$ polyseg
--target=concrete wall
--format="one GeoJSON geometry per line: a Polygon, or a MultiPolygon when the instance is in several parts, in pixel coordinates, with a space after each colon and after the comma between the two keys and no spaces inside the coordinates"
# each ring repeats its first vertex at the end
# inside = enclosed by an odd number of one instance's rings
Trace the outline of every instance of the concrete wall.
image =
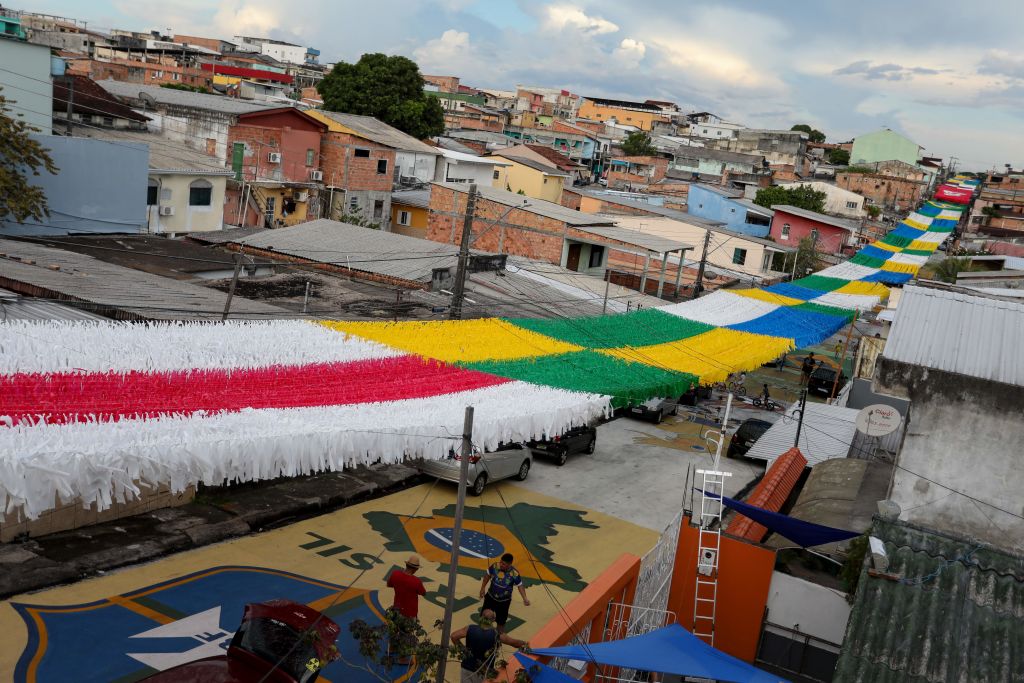
{"type": "Polygon", "coordinates": [[[230,148],[228,144],[229,130],[234,121],[234,116],[208,111],[161,105],[156,111],[133,108],[138,112],[151,118],[148,127],[150,131],[155,131],[168,140],[216,157],[220,162],[225,163],[230,160],[230,148]]]}
{"type": "Polygon", "coordinates": [[[1020,446],[1024,441],[1024,409],[1020,397],[1020,387],[898,362],[882,357],[877,364],[874,386],[875,390],[910,399],[909,423],[903,447],[898,457],[890,496],[903,510],[900,519],[962,537],[974,538],[1014,553],[1024,552],[1024,525],[1021,492],[1024,488],[1024,454],[1020,446]],[[967,494],[978,500],[952,493],[951,489],[967,494]]]}
{"type": "Polygon", "coordinates": [[[756,237],[764,237],[769,234],[770,223],[765,225],[758,225],[747,223],[748,208],[728,198],[692,183],[687,196],[687,212],[697,217],[725,223],[727,227],[731,230],[756,237]]]}
{"type": "Polygon", "coordinates": [[[886,129],[859,136],[854,140],[850,160],[851,164],[873,163],[891,160],[899,160],[909,164],[916,164],[918,160],[920,149],[917,144],[905,137],[891,130],[886,129]]]}
{"type": "Polygon", "coordinates": [[[425,183],[431,182],[435,176],[438,159],[438,155],[410,152],[397,150],[395,154],[395,165],[401,169],[401,175],[407,177],[413,177],[425,183]]]}
{"type": "Polygon", "coordinates": [[[847,601],[842,591],[821,586],[775,570],[771,580],[767,602],[768,613],[766,619],[773,624],[798,631],[837,644],[842,643],[852,607],[847,601]]]}
{"type": "Polygon", "coordinates": [[[920,200],[927,185],[922,181],[908,180],[894,176],[859,173],[836,173],[836,186],[864,196],[871,203],[898,211],[912,209],[920,200]]]}
{"type": "Polygon", "coordinates": [[[51,216],[38,223],[30,220],[21,225],[11,222],[0,223],[0,235],[54,235],[100,233],[138,233],[143,231],[147,222],[146,204],[149,152],[147,144],[137,143],[116,143],[86,138],[71,138],[62,136],[32,135],[46,147],[59,171],[55,176],[45,172],[31,178],[32,185],[44,188],[51,216]]]}
{"type": "MultiPolygon", "coordinates": [[[[495,180],[494,175],[495,166],[490,164],[475,163],[442,158],[438,163],[437,176],[434,180],[438,181],[475,183],[481,186],[489,187],[501,182],[502,175],[499,171],[499,178],[495,180]]],[[[500,185],[500,189],[504,189],[504,185],[500,185]]]]}
{"type": "Polygon", "coordinates": [[[51,68],[50,51],[48,47],[11,39],[2,39],[0,43],[0,82],[1,93],[6,99],[12,116],[19,118],[48,136],[52,132],[52,117],[53,89],[51,81],[51,68]]]}
{"type": "Polygon", "coordinates": [[[500,157],[513,164],[507,168],[504,176],[508,190],[517,193],[521,191],[527,196],[560,204],[564,178],[559,176],[552,176],[528,166],[521,164],[513,157],[500,157]]]}
{"type": "Polygon", "coordinates": [[[226,200],[227,176],[204,176],[173,174],[152,174],[149,179],[159,184],[158,205],[148,206],[149,231],[155,233],[201,232],[219,230],[223,228],[224,208],[226,200]],[[212,185],[211,201],[209,206],[190,206],[190,189],[192,182],[204,180],[212,185]],[[158,209],[162,206],[170,206],[174,208],[174,216],[161,216],[158,209]]]}
{"type": "Polygon", "coordinates": [[[421,207],[401,204],[393,202],[391,206],[391,232],[404,235],[426,239],[429,215],[429,210],[421,207]],[[409,214],[407,224],[399,223],[400,214],[403,210],[409,214]]]}
{"type": "Polygon", "coordinates": [[[817,182],[808,182],[787,184],[786,187],[808,187],[816,191],[824,192],[826,196],[824,213],[859,219],[865,217],[864,206],[865,198],[857,193],[838,187],[833,184],[819,181],[817,182]]]}

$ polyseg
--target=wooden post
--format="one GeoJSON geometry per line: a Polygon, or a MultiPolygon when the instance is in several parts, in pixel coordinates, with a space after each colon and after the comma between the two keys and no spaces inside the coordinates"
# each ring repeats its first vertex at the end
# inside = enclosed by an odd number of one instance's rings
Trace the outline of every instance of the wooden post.
{"type": "Polygon", "coordinates": [[[837,369],[830,395],[830,400],[834,398],[837,390],[839,378],[842,371],[853,330],[856,321],[859,315],[859,310],[855,310],[855,314],[853,320],[851,320],[850,325],[844,344],[841,356],[839,359],[839,366],[837,369]]]}
{"type": "Polygon", "coordinates": [[[233,276],[230,285],[221,319],[222,322],[227,320],[229,314],[233,296],[236,288],[242,263],[242,253],[236,253],[234,257],[235,262],[233,276]]]}

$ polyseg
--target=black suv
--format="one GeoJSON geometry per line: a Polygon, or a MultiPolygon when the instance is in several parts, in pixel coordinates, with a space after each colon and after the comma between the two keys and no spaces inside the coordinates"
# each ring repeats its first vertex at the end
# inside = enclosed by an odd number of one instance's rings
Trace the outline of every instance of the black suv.
{"type": "Polygon", "coordinates": [[[772,426],[773,423],[754,418],[751,418],[744,421],[733,435],[729,444],[727,453],[727,457],[735,457],[745,455],[759,438],[772,426]]]}
{"type": "Polygon", "coordinates": [[[834,368],[828,366],[820,365],[813,371],[808,383],[808,392],[822,396],[827,398],[831,396],[836,377],[837,372],[839,372],[839,382],[835,385],[837,394],[844,387],[848,380],[847,376],[843,373],[834,368]]]}
{"type": "Polygon", "coordinates": [[[552,457],[558,466],[565,465],[570,454],[583,453],[591,454],[595,452],[597,435],[596,427],[592,426],[574,427],[561,435],[546,440],[529,442],[528,447],[535,453],[552,457]]]}

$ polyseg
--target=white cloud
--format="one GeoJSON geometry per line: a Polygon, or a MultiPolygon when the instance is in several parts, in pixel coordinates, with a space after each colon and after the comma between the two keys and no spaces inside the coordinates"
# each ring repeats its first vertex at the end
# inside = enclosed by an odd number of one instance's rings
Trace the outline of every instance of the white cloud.
{"type": "Polygon", "coordinates": [[[621,41],[619,45],[612,53],[614,59],[624,66],[635,67],[642,61],[646,53],[646,46],[643,42],[630,38],[626,38],[621,41]]]}
{"type": "Polygon", "coordinates": [[[581,8],[571,5],[554,5],[546,8],[544,24],[544,28],[555,31],[562,31],[569,29],[589,35],[600,35],[614,33],[620,30],[618,25],[601,17],[587,15],[581,8]]]}
{"type": "Polygon", "coordinates": [[[242,35],[266,36],[279,27],[294,25],[287,19],[291,13],[290,8],[282,3],[265,0],[222,0],[213,20],[216,34],[225,36],[242,35]]]}
{"type": "Polygon", "coordinates": [[[422,70],[429,72],[440,71],[458,73],[466,67],[467,61],[471,59],[474,49],[468,32],[448,28],[440,37],[428,41],[413,51],[413,57],[422,70]]]}

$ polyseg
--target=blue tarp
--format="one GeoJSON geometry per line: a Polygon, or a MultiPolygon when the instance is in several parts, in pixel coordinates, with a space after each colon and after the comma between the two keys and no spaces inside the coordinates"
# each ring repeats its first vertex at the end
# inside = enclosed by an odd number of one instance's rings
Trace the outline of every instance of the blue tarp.
{"type": "MultiPolygon", "coordinates": [[[[845,540],[859,536],[859,533],[812,523],[758,507],[727,497],[722,496],[722,501],[725,506],[757,522],[771,531],[775,532],[805,548],[818,545],[845,540]]],[[[717,494],[708,493],[707,495],[718,498],[717,494]]]]}
{"type": "Polygon", "coordinates": [[[798,349],[821,342],[834,334],[846,324],[846,318],[815,311],[809,311],[789,306],[782,306],[774,311],[749,321],[727,326],[731,329],[772,336],[793,338],[798,349]]]}
{"type": "Polygon", "coordinates": [[[787,683],[784,679],[768,673],[712,647],[676,623],[645,634],[617,641],[532,650],[534,654],[586,661],[605,665],[673,675],[700,677],[731,683],[787,683]]]}
{"type": "Polygon", "coordinates": [[[515,657],[528,673],[532,683],[577,683],[577,679],[571,677],[541,663],[521,653],[516,653],[515,657]]]}
{"type": "Polygon", "coordinates": [[[912,279],[914,275],[910,273],[902,273],[891,271],[878,270],[878,272],[866,277],[862,278],[862,281],[869,282],[877,282],[887,284],[902,284],[912,279]]]}
{"type": "Polygon", "coordinates": [[[826,293],[826,292],[812,289],[789,283],[778,283],[764,288],[768,291],[776,294],[806,301],[814,299],[826,293]]]}
{"type": "Polygon", "coordinates": [[[869,245],[868,245],[860,249],[858,253],[867,256],[884,260],[887,260],[893,256],[894,252],[869,245]]]}

